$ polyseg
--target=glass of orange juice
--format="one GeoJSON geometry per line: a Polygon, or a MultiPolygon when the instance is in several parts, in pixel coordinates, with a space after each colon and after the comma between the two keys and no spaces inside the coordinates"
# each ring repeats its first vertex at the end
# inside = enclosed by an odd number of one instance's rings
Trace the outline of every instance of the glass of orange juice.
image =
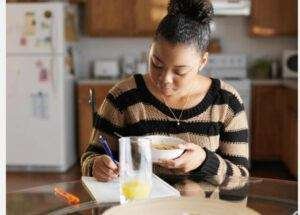
{"type": "Polygon", "coordinates": [[[150,139],[143,137],[122,137],[119,140],[120,151],[119,149],[120,157],[120,200],[121,204],[132,201],[136,200],[140,200],[149,198],[151,190],[152,180],[152,170],[151,147],[151,143],[150,139]]]}

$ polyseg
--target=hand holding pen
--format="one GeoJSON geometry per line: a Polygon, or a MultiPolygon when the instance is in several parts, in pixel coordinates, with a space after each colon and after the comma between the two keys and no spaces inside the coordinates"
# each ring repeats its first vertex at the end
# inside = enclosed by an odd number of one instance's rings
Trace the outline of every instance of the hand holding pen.
{"type": "Polygon", "coordinates": [[[110,181],[115,179],[118,178],[119,173],[119,169],[117,161],[113,158],[113,155],[105,138],[101,136],[100,136],[98,140],[104,150],[106,154],[107,155],[104,155],[96,156],[94,160],[93,169],[93,175],[96,179],[96,180],[104,182],[110,181]]]}

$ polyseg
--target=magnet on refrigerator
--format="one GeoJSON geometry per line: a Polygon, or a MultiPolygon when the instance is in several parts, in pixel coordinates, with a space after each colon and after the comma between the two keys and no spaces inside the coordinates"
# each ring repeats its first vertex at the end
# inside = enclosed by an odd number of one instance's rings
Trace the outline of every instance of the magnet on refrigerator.
{"type": "Polygon", "coordinates": [[[34,36],[36,32],[36,22],[35,13],[33,12],[26,12],[25,17],[25,24],[24,35],[29,36],[34,36]]]}

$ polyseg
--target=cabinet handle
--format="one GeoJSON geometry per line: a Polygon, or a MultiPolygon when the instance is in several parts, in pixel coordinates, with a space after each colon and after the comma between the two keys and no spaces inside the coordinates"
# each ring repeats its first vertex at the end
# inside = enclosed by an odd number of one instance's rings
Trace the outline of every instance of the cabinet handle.
{"type": "Polygon", "coordinates": [[[275,33],[275,29],[271,28],[264,27],[258,26],[253,26],[252,28],[252,32],[255,34],[265,36],[270,36],[275,35],[276,31],[275,33]]]}

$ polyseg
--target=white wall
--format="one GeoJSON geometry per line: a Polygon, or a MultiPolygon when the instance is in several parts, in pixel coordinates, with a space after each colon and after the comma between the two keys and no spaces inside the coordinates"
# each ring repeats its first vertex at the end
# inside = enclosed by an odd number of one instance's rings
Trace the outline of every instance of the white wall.
{"type": "Polygon", "coordinates": [[[80,77],[88,77],[92,69],[92,61],[99,59],[108,59],[113,58],[117,59],[124,55],[132,55],[139,56],[143,52],[147,52],[148,49],[151,43],[151,38],[99,38],[83,37],[80,39],[81,55],[81,68],[80,77]]]}
{"type": "MultiPolygon", "coordinates": [[[[213,34],[220,39],[223,53],[247,53],[250,61],[254,58],[264,56],[281,59],[281,52],[285,49],[297,49],[297,37],[258,38],[250,38],[248,35],[248,19],[245,17],[215,17],[216,26],[216,30],[213,34]]],[[[151,38],[101,38],[81,37],[79,42],[80,50],[80,70],[77,76],[87,78],[92,70],[91,64],[96,59],[118,58],[125,54],[138,55],[142,52],[147,52],[151,42],[151,38]]]]}

